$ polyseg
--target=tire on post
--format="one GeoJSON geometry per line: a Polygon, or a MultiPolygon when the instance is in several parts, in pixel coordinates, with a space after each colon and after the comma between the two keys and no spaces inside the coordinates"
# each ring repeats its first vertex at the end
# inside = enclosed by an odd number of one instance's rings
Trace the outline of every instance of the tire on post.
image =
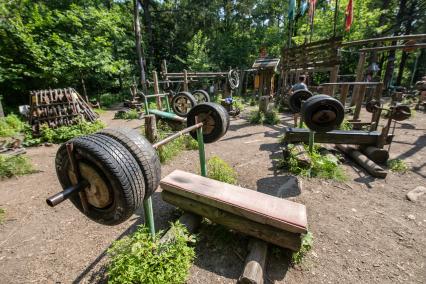
{"type": "Polygon", "coordinates": [[[340,101],[327,95],[318,95],[310,98],[304,103],[301,109],[303,120],[307,127],[313,131],[320,132],[327,132],[336,129],[343,122],[344,116],[344,108],[340,101]]]}
{"type": "Polygon", "coordinates": [[[204,90],[196,90],[192,92],[192,94],[195,98],[198,104],[200,103],[209,102],[210,102],[210,97],[208,93],[204,90]]]}
{"type": "MultiPolygon", "coordinates": [[[[142,172],[137,162],[123,145],[111,138],[103,135],[95,134],[72,139],[68,142],[73,144],[73,151],[81,178],[85,179],[90,184],[81,191],[86,196],[87,206],[87,210],[83,209],[83,204],[79,194],[75,194],[70,197],[71,202],[85,215],[92,220],[98,223],[106,225],[117,225],[127,220],[134,213],[136,209],[142,206],[145,193],[145,184],[142,172]]],[[[66,144],[63,144],[59,149],[56,155],[55,165],[58,178],[61,184],[64,189],[78,183],[71,171],[71,164],[67,153],[66,144]]]]}
{"type": "Polygon", "coordinates": [[[128,128],[108,128],[100,131],[98,134],[110,137],[118,142],[128,150],[136,160],[143,174],[145,185],[145,199],[152,195],[158,187],[161,177],[161,167],[160,160],[155,149],[154,149],[149,141],[135,130],[128,128]]]}
{"type": "MultiPolygon", "coordinates": [[[[226,115],[226,109],[221,105],[209,102],[210,103],[204,103],[197,105],[188,113],[187,120],[187,128],[196,124],[196,117],[198,117],[198,122],[203,122],[203,138],[205,143],[212,143],[218,140],[225,135],[229,126],[229,115],[226,115]]],[[[195,130],[190,132],[190,135],[195,139],[197,139],[197,135],[195,130]]]]}
{"type": "Polygon", "coordinates": [[[175,114],[181,117],[186,117],[191,109],[196,105],[197,105],[197,101],[196,99],[191,93],[187,92],[180,92],[173,96],[171,103],[172,107],[172,108],[175,114]]]}
{"type": "Polygon", "coordinates": [[[302,105],[304,101],[306,101],[314,95],[308,90],[298,90],[294,92],[293,93],[289,98],[289,102],[288,102],[290,110],[294,113],[298,113],[301,112],[302,105]]]}

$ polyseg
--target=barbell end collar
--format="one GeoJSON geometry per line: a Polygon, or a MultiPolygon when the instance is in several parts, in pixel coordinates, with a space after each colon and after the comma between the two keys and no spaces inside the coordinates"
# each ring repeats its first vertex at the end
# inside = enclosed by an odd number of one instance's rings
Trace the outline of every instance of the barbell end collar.
{"type": "Polygon", "coordinates": [[[61,192],[57,193],[46,199],[46,203],[51,207],[54,207],[59,204],[66,200],[74,194],[79,192],[87,186],[90,184],[85,180],[84,180],[73,186],[67,188],[61,192]]]}

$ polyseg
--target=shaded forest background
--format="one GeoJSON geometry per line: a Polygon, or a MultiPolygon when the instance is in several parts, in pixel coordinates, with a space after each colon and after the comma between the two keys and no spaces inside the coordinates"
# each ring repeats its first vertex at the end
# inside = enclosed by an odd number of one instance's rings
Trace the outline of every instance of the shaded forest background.
{"type": "MultiPolygon", "coordinates": [[[[227,70],[231,67],[242,69],[249,68],[257,56],[261,47],[266,47],[270,56],[279,56],[281,48],[289,43],[289,1],[277,0],[220,0],[166,0],[162,1],[144,0],[62,0],[19,1],[5,0],[0,2],[0,93],[6,108],[27,102],[29,90],[51,88],[73,87],[82,92],[84,85],[90,98],[101,94],[127,92],[130,85],[137,80],[138,71],[133,18],[135,5],[140,16],[142,33],[142,46],[148,78],[152,70],[160,70],[161,60],[165,59],[169,62],[168,71],[197,70],[227,70]]],[[[426,0],[354,0],[354,21],[350,32],[344,32],[345,8],[349,0],[339,0],[336,34],[343,36],[345,41],[381,36],[426,33],[426,0]]],[[[409,54],[397,53],[394,69],[386,64],[387,52],[380,55],[378,59],[381,70],[379,75],[383,77],[386,69],[394,75],[393,84],[409,85],[415,60],[418,55],[418,67],[415,80],[426,74],[426,53],[424,49],[409,54]]],[[[316,8],[312,41],[328,38],[333,35],[333,25],[335,1],[319,0],[316,8]]],[[[292,40],[293,46],[310,40],[310,29],[307,12],[302,15],[299,8],[304,1],[299,0],[292,40]]],[[[357,53],[343,53],[345,63],[341,66],[340,74],[353,74],[358,58],[357,53]]]]}

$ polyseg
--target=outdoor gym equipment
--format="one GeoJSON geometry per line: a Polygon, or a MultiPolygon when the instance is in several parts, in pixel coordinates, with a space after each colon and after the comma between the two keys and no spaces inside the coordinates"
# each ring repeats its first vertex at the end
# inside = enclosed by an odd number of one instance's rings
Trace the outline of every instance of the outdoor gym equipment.
{"type": "Polygon", "coordinates": [[[300,113],[302,106],[303,102],[307,100],[313,96],[313,94],[308,90],[298,90],[294,92],[289,96],[289,100],[288,104],[290,108],[290,110],[294,113],[300,113]]]}
{"type": "Polygon", "coordinates": [[[180,136],[189,133],[198,141],[201,170],[203,176],[206,172],[204,143],[212,143],[218,140],[226,133],[229,123],[229,118],[225,115],[226,111],[220,105],[208,103],[196,106],[188,116],[187,128],[151,145],[149,141],[134,130],[122,128],[118,129],[105,129],[97,133],[72,139],[59,148],[55,160],[57,176],[64,190],[46,199],[47,204],[53,207],[68,199],[86,216],[96,222],[107,225],[115,225],[126,221],[139,207],[144,206],[147,221],[153,234],[155,230],[153,220],[151,196],[157,188],[161,175],[161,167],[156,150],[180,136]]]}

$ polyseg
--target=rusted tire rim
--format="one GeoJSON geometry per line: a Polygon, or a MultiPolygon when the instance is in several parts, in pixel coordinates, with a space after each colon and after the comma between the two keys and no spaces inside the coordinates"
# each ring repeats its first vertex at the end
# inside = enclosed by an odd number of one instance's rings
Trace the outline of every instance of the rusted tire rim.
{"type": "Polygon", "coordinates": [[[171,102],[172,108],[175,114],[182,117],[186,117],[188,114],[191,108],[193,108],[196,104],[197,106],[197,101],[193,95],[191,93],[187,92],[180,92],[173,97],[171,102]]]}
{"type": "Polygon", "coordinates": [[[202,90],[196,90],[192,92],[192,94],[195,98],[196,99],[198,104],[201,103],[210,102],[210,97],[206,91],[202,90]]]}

